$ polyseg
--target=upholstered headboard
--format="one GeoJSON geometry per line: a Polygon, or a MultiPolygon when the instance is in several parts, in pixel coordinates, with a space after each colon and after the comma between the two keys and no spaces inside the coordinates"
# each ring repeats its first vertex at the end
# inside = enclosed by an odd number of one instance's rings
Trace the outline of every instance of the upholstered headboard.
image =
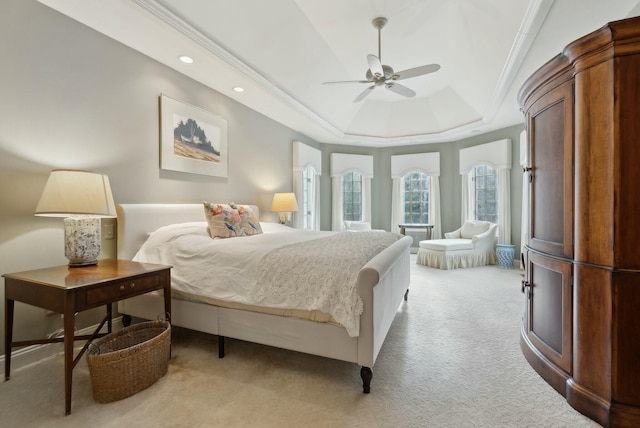
{"type": "MultiPolygon", "coordinates": [[[[120,204],[116,206],[117,214],[117,258],[131,260],[146,240],[150,233],[165,225],[189,222],[206,221],[203,204],[120,204]]],[[[258,206],[250,205],[258,217],[259,213],[258,206]]]]}

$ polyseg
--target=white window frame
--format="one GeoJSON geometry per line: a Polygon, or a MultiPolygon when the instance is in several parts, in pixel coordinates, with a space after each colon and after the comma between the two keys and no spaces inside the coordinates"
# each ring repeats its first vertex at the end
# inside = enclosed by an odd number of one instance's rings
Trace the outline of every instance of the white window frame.
{"type": "Polygon", "coordinates": [[[302,229],[314,230],[314,201],[312,183],[315,173],[313,167],[308,166],[302,170],[302,196],[300,204],[300,213],[302,216],[302,229]]]}
{"type": "Polygon", "coordinates": [[[474,167],[472,171],[473,191],[473,212],[475,220],[488,221],[492,223],[498,224],[499,220],[499,213],[498,208],[499,204],[498,195],[498,177],[497,170],[485,162],[474,167]],[[493,214],[489,214],[486,202],[494,206],[493,214]],[[494,197],[492,200],[487,200],[487,194],[493,191],[494,197]],[[485,207],[481,210],[479,204],[485,202],[485,207]]]}
{"type": "Polygon", "coordinates": [[[343,176],[342,188],[343,210],[343,221],[363,221],[363,187],[364,183],[363,176],[358,172],[354,170],[346,172],[343,176]],[[347,205],[350,205],[354,209],[355,203],[354,195],[358,195],[358,204],[360,207],[358,216],[353,210],[347,210],[347,205]],[[346,188],[349,182],[353,185],[354,183],[358,183],[359,191],[352,190],[348,192],[346,188]],[[350,177],[354,177],[357,176],[357,180],[349,179],[350,177]],[[347,193],[351,193],[351,198],[347,198],[347,193]],[[347,200],[350,199],[350,202],[347,200]]]}
{"type": "Polygon", "coordinates": [[[430,177],[422,171],[415,170],[409,172],[402,177],[402,202],[404,205],[402,222],[408,224],[414,223],[421,224],[429,224],[429,216],[431,200],[430,177]],[[426,193],[426,199],[424,202],[421,197],[418,203],[418,221],[415,221],[415,213],[410,205],[412,204],[407,199],[407,195],[417,193],[426,193]],[[409,183],[417,181],[416,179],[411,177],[416,175],[417,174],[420,187],[419,189],[411,189],[412,185],[408,184],[407,179],[409,183]]]}

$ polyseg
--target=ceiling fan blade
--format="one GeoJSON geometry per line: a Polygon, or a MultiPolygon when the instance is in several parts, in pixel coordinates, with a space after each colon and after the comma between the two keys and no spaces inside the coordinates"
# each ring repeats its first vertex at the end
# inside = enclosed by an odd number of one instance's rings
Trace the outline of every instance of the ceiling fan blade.
{"type": "Polygon", "coordinates": [[[405,86],[401,85],[397,83],[390,82],[386,82],[388,83],[385,83],[386,88],[393,92],[406,97],[414,97],[417,93],[405,86]]]}
{"type": "Polygon", "coordinates": [[[353,103],[355,103],[359,102],[365,98],[367,96],[368,96],[375,87],[375,85],[373,85],[367,88],[354,99],[353,103]]]}
{"type": "Polygon", "coordinates": [[[384,73],[382,65],[378,57],[374,55],[371,54],[367,56],[367,58],[371,73],[375,76],[379,77],[384,76],[384,73]]]}
{"type": "Polygon", "coordinates": [[[322,84],[333,84],[352,83],[372,83],[371,81],[365,80],[349,80],[347,81],[334,81],[322,82],[322,84]]]}
{"type": "Polygon", "coordinates": [[[395,73],[392,77],[393,80],[400,80],[414,77],[435,72],[440,69],[440,64],[430,64],[405,70],[395,73]]]}

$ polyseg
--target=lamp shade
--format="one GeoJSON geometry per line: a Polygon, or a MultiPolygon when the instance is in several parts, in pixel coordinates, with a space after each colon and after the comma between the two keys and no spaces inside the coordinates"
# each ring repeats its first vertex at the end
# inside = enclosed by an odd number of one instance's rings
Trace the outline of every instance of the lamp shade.
{"type": "Polygon", "coordinates": [[[298,211],[298,207],[295,195],[294,193],[275,193],[273,199],[271,209],[272,212],[294,212],[298,211]]]}
{"type": "Polygon", "coordinates": [[[85,171],[71,170],[53,170],[50,174],[34,214],[38,216],[61,217],[68,217],[72,215],[92,215],[102,217],[113,217],[117,216],[108,177],[104,175],[85,171]]]}

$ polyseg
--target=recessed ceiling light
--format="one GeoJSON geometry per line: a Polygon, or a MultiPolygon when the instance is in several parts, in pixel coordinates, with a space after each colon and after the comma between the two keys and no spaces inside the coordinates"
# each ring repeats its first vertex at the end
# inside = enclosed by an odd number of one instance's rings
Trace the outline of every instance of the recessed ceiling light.
{"type": "Polygon", "coordinates": [[[183,56],[185,55],[181,56],[178,59],[184,63],[190,64],[194,62],[193,58],[192,58],[188,56],[183,56]]]}
{"type": "Polygon", "coordinates": [[[244,92],[244,88],[237,86],[233,88],[234,91],[240,93],[244,92]]]}

